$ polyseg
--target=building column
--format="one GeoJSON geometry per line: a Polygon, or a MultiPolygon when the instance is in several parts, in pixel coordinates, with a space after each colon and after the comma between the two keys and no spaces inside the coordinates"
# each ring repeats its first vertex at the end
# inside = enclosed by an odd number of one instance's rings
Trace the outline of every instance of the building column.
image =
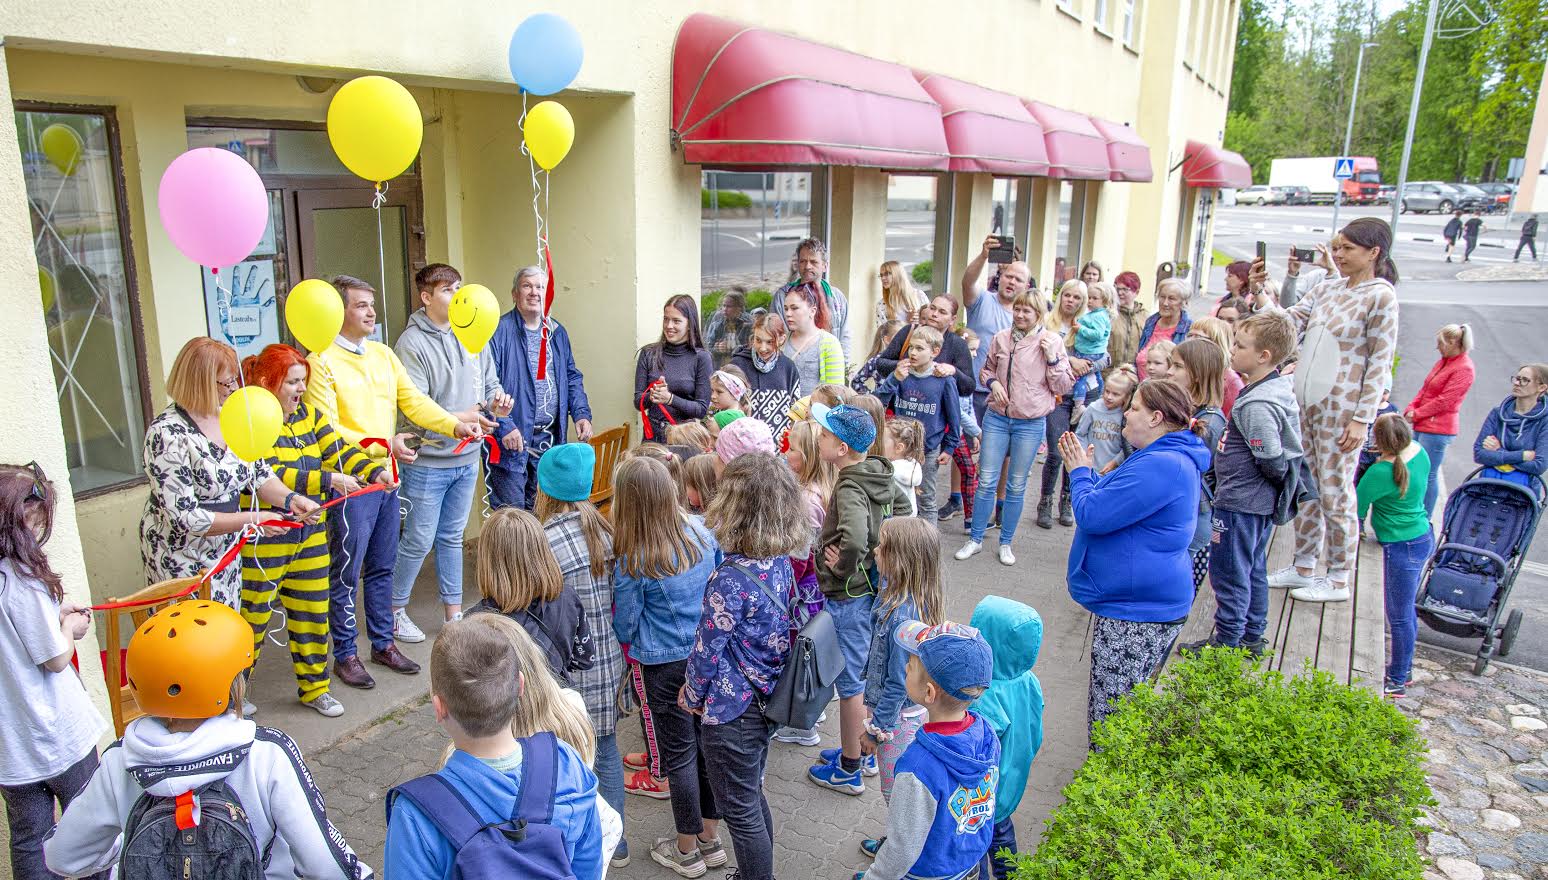
{"type": "Polygon", "coordinates": [[[1030,218],[1031,228],[1027,242],[1024,246],[1026,260],[1032,272],[1033,278],[1045,289],[1056,288],[1051,275],[1056,255],[1060,203],[1059,198],[1061,180],[1047,178],[1039,178],[1033,181],[1030,218]]]}
{"type": "Polygon", "coordinates": [[[991,232],[993,213],[993,179],[991,175],[978,173],[955,173],[942,180],[943,189],[949,182],[952,198],[950,208],[950,237],[951,247],[946,268],[947,289],[960,294],[960,281],[963,270],[981,251],[984,238],[991,232]]]}
{"type": "Polygon", "coordinates": [[[830,170],[831,184],[829,259],[829,282],[847,295],[849,306],[849,331],[853,350],[846,353],[846,361],[851,361],[867,350],[874,327],[873,315],[880,293],[877,271],[886,258],[887,174],[874,168],[836,167],[830,170]]]}

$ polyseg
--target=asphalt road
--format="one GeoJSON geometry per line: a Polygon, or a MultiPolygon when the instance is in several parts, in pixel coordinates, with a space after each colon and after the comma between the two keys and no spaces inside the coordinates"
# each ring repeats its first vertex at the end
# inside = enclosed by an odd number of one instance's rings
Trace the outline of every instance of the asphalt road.
{"type": "MultiPolygon", "coordinates": [[[[725,218],[716,223],[706,219],[701,226],[701,247],[703,271],[707,274],[738,276],[756,275],[761,271],[769,281],[783,280],[795,245],[807,234],[808,225],[806,216],[797,216],[776,224],[772,217],[766,225],[758,218],[725,218]]],[[[898,260],[908,267],[931,258],[933,252],[934,214],[930,212],[890,212],[887,221],[886,253],[889,260],[898,260]]]]}

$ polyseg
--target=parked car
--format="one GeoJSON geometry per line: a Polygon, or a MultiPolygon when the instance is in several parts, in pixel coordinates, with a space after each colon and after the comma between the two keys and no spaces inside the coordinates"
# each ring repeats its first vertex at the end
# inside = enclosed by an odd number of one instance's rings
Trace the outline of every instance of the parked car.
{"type": "Polygon", "coordinates": [[[1270,188],[1282,195],[1282,203],[1286,205],[1311,205],[1311,192],[1308,186],[1276,186],[1270,188]]]}
{"type": "Polygon", "coordinates": [[[1450,185],[1461,195],[1460,207],[1466,211],[1492,212],[1494,205],[1493,195],[1474,185],[1463,183],[1454,183],[1450,185]]]}
{"type": "Polygon", "coordinates": [[[1492,195],[1494,199],[1495,210],[1501,212],[1508,211],[1511,203],[1516,193],[1516,186],[1506,182],[1489,182],[1476,184],[1477,187],[1492,195]]]}
{"type": "Polygon", "coordinates": [[[1389,205],[1394,197],[1396,190],[1395,185],[1381,185],[1378,189],[1373,201],[1374,204],[1381,205],[1389,205]]]}
{"type": "Polygon", "coordinates": [[[1463,205],[1463,196],[1456,190],[1444,182],[1408,182],[1404,187],[1400,202],[1400,212],[1431,212],[1450,213],[1463,205]]]}
{"type": "Polygon", "coordinates": [[[1284,194],[1266,185],[1256,185],[1237,191],[1237,204],[1249,204],[1261,206],[1268,204],[1284,204],[1284,194]]]}

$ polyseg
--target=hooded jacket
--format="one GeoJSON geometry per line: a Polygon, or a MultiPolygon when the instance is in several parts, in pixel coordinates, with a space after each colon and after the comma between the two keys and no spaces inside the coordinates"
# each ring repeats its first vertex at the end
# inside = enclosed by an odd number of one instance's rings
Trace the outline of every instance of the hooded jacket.
{"type": "Polygon", "coordinates": [[[917,515],[917,502],[916,491],[922,483],[923,468],[921,464],[912,458],[892,460],[894,471],[894,480],[908,498],[910,515],[917,515]]]}
{"type": "Polygon", "coordinates": [[[1069,393],[1075,383],[1075,377],[1064,347],[1060,344],[1055,362],[1050,365],[1042,346],[1042,340],[1050,335],[1058,342],[1058,334],[1039,326],[1016,341],[1014,327],[997,332],[988,344],[988,354],[980,372],[980,378],[987,387],[997,380],[1005,388],[1008,402],[1004,408],[990,403],[990,409],[1009,419],[1031,419],[1045,416],[1055,408],[1059,396],[1069,393]]]}
{"type": "Polygon", "coordinates": [[[1548,397],[1543,398],[1525,415],[1516,413],[1514,398],[1508,397],[1486,417],[1474,445],[1474,459],[1479,465],[1540,476],[1548,469],[1548,414],[1548,397]],[[1494,435],[1502,446],[1496,450],[1483,449],[1483,440],[1494,435]],[[1524,461],[1521,453],[1528,449],[1534,450],[1534,460],[1524,461]]]}
{"type": "Polygon", "coordinates": [[[1278,487],[1283,483],[1290,463],[1303,455],[1299,410],[1291,378],[1276,371],[1243,389],[1229,418],[1212,463],[1215,476],[1214,508],[1233,512],[1268,516],[1273,514],[1278,487]]]}
{"type": "Polygon", "coordinates": [[[882,520],[888,516],[899,515],[910,509],[909,498],[893,479],[893,464],[882,456],[869,456],[864,460],[839,471],[819,537],[817,548],[822,551],[835,544],[840,550],[837,565],[829,567],[824,559],[825,551],[816,553],[819,586],[827,598],[839,600],[875,593],[870,573],[874,566],[874,551],[879,540],[879,531],[882,520]]]}
{"type": "Polygon", "coordinates": [[[323,799],[302,759],[300,749],[286,734],[225,713],[209,719],[189,733],[171,733],[157,717],[142,717],[128,724],[123,739],[108,748],[87,787],[71,803],[43,845],[49,870],[68,876],[80,876],[106,870],[118,862],[125,822],[142,793],[171,798],[223,779],[246,811],[259,852],[271,852],[265,875],[272,880],[295,878],[362,878],[374,876],[370,868],[361,863],[326,817],[323,799]]]}
{"type": "Polygon", "coordinates": [[[971,625],[980,630],[993,652],[992,680],[988,689],[974,704],[974,709],[992,729],[1001,743],[1000,776],[994,814],[996,823],[1012,816],[1018,807],[1029,779],[1031,766],[1043,740],[1044,695],[1038,678],[1032,670],[1037,660],[1043,635],[1043,622],[1037,611],[1025,604],[991,594],[982,599],[972,614],[971,625]]]}
{"type": "Polygon", "coordinates": [[[984,719],[970,710],[961,723],[927,723],[898,761],[888,816],[887,845],[881,848],[871,868],[864,873],[868,880],[899,880],[903,878],[957,878],[976,867],[988,852],[992,840],[1001,754],[999,741],[984,719]]]}
{"type": "MultiPolygon", "coordinates": [[[[448,327],[444,329],[437,327],[422,308],[412,313],[394,348],[413,384],[448,412],[454,413],[473,408],[504,391],[496,374],[493,356],[487,351],[471,355],[448,327]]],[[[427,436],[440,444],[426,444],[420,449],[415,465],[431,467],[457,467],[475,464],[479,460],[480,448],[472,443],[461,454],[453,452],[459,440],[427,431],[427,436]]]]}
{"type": "Polygon", "coordinates": [[[1199,438],[1185,429],[1166,434],[1128,457],[1117,469],[1099,479],[1090,468],[1079,468],[1071,473],[1071,492],[1077,525],[1068,560],[1067,579],[1071,598],[1095,615],[1135,622],[1171,622],[1185,619],[1194,600],[1191,562],[1188,550],[1196,526],[1202,473],[1210,464],[1210,452],[1199,438]]]}

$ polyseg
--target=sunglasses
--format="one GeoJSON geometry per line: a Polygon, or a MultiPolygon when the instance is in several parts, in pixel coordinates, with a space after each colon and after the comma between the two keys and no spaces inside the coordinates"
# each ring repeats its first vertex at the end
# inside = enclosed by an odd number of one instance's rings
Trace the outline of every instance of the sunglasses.
{"type": "Polygon", "coordinates": [[[31,500],[35,499],[41,503],[46,502],[46,494],[45,485],[47,480],[39,464],[34,460],[28,463],[25,467],[31,473],[33,481],[28,498],[31,500]]]}

